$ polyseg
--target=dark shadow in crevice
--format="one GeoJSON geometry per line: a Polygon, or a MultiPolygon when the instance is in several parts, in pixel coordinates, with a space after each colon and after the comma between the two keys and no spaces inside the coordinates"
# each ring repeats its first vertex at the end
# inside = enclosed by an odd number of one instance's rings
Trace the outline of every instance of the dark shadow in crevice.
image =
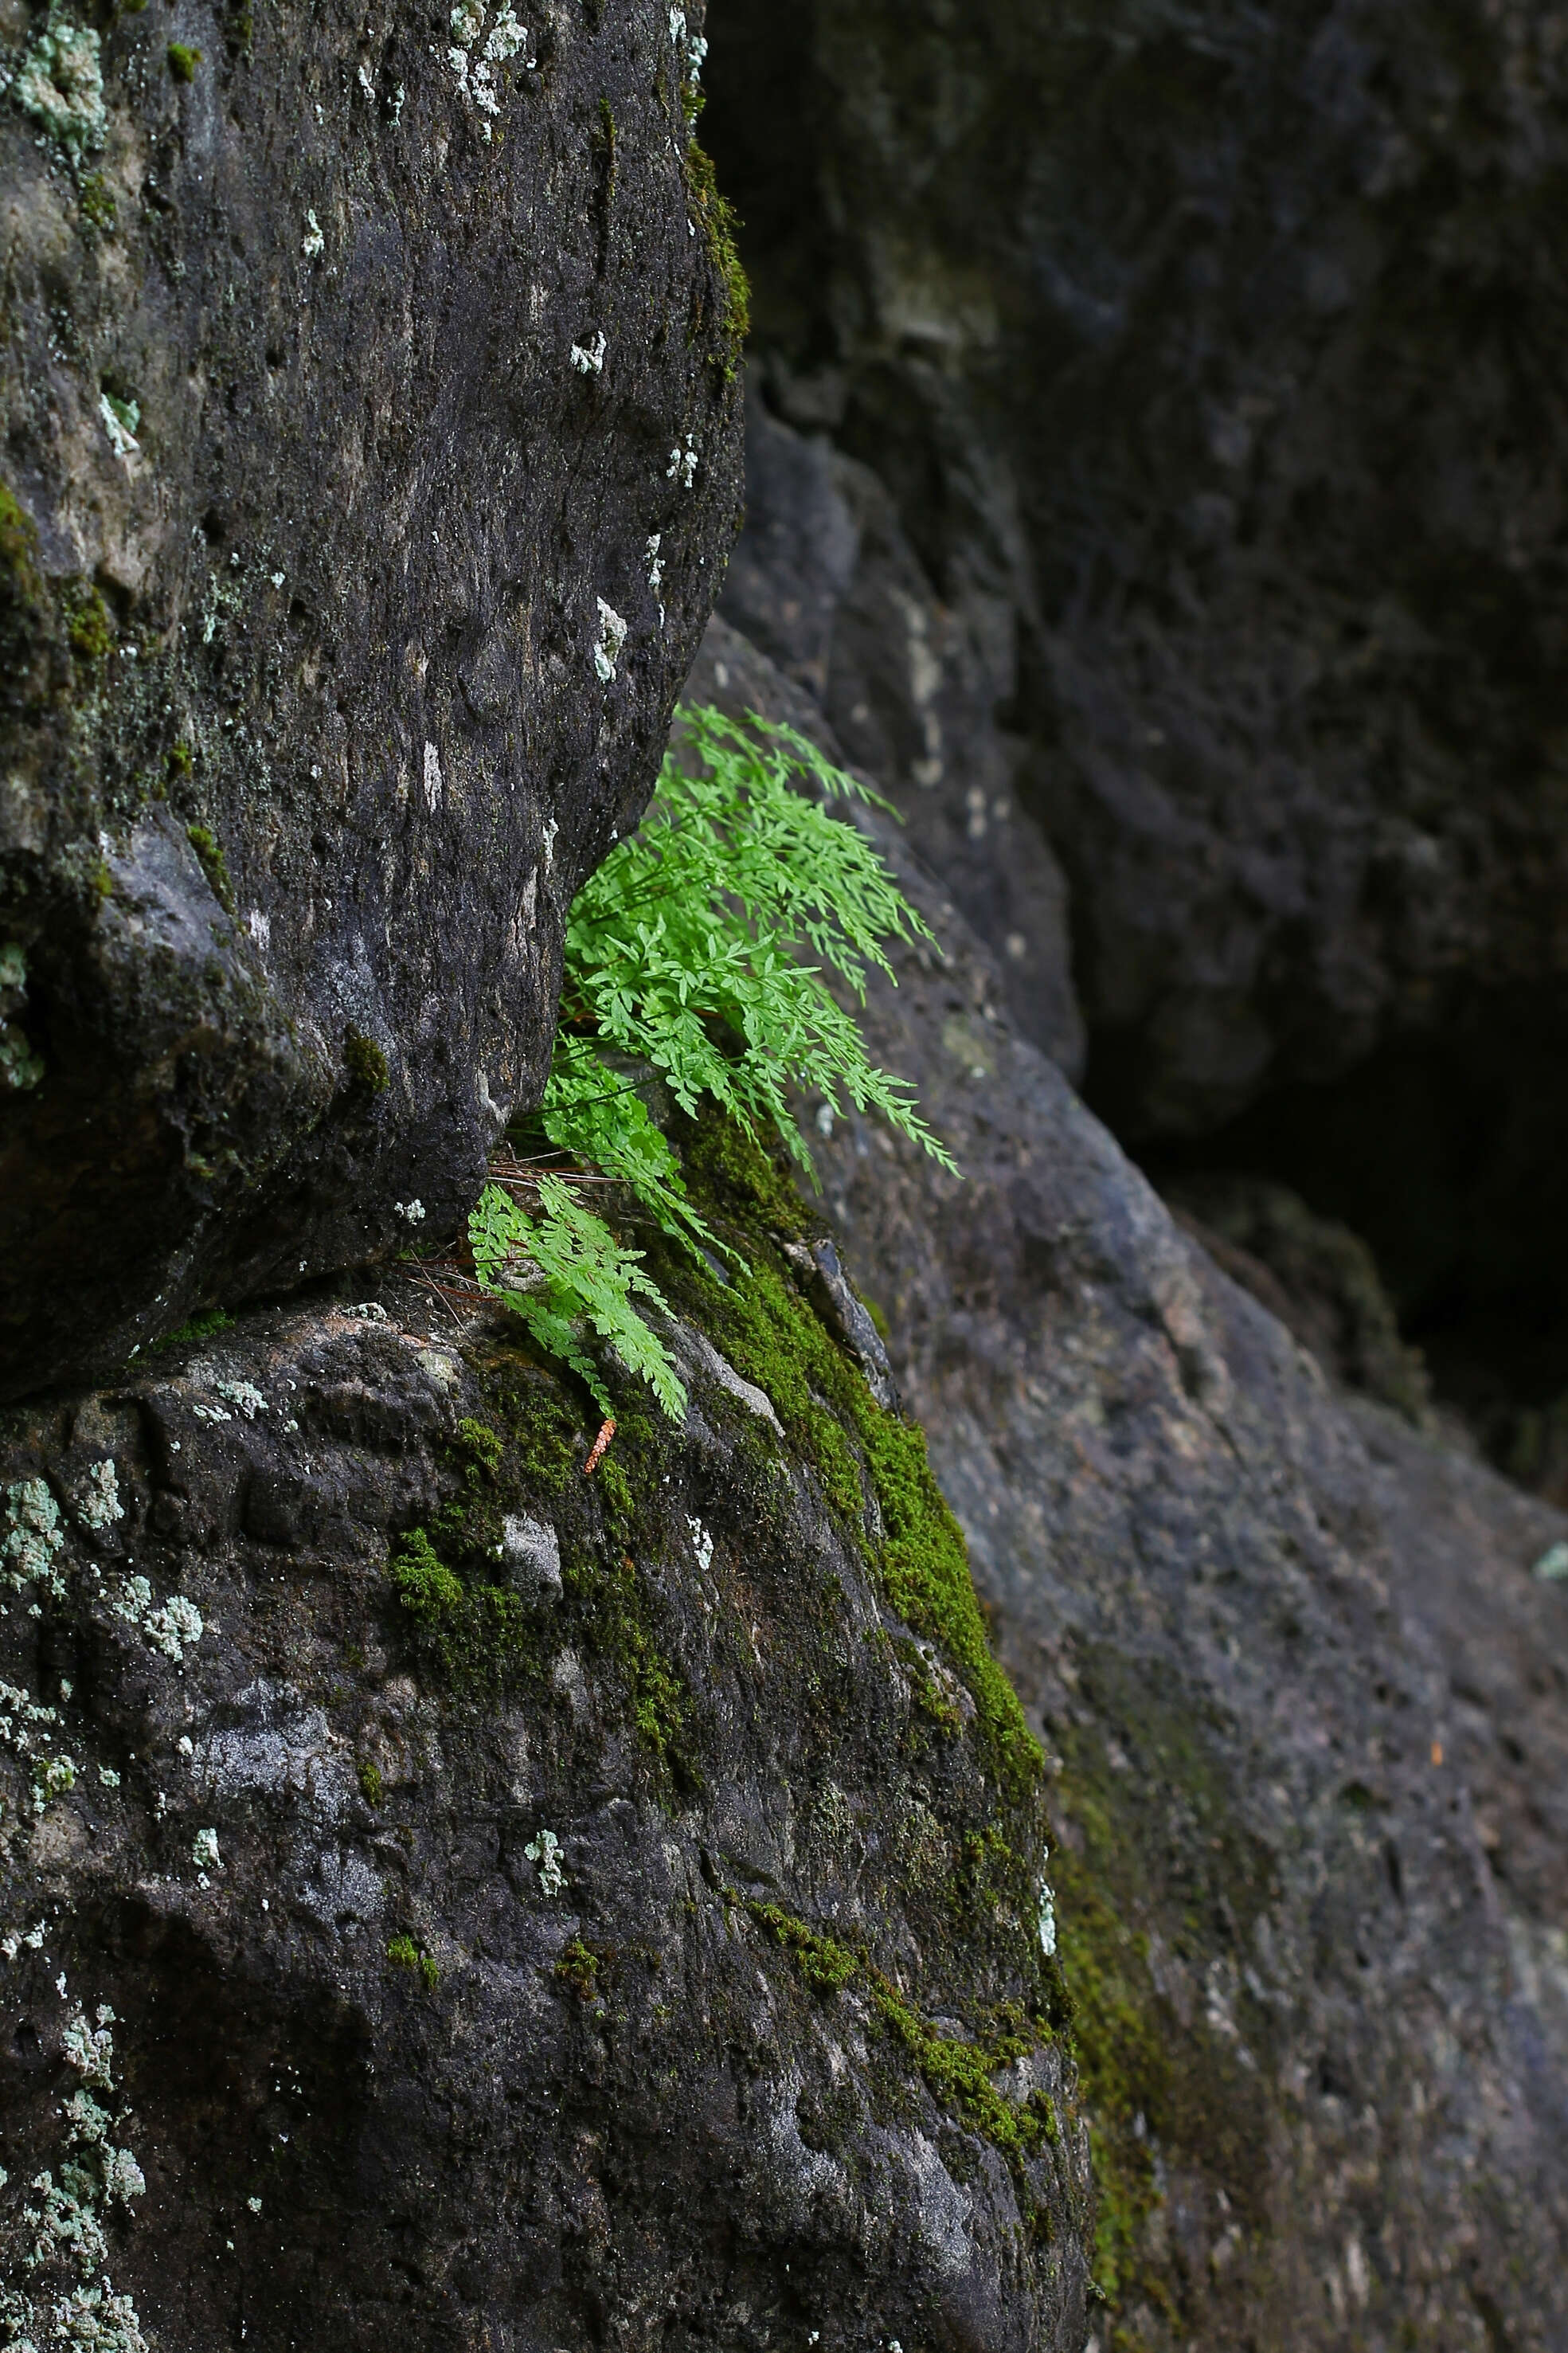
{"type": "Polygon", "coordinates": [[[698,133],[715,164],[720,186],[741,217],[740,248],[752,284],[753,352],[764,347],[784,353],[794,366],[810,368],[830,356],[825,297],[829,238],[819,190],[824,107],[815,69],[814,9],[742,5],[735,0],[709,16],[710,52],[702,73],[706,100],[698,133]]]}
{"type": "MultiPolygon", "coordinates": [[[[1335,1082],[1286,1087],[1204,1138],[1137,1145],[1140,1161],[1157,1187],[1179,1188],[1202,1174],[1230,1170],[1290,1186],[1320,1214],[1340,1219],[1370,1245],[1406,1337],[1425,1352],[1437,1397],[1463,1415],[1493,1459],[1533,1485],[1542,1483],[1543,1465],[1531,1460],[1532,1421],[1568,1395],[1568,986],[1469,992],[1438,1030],[1386,1045],[1335,1082]]],[[[1097,1076],[1091,1046],[1088,1099],[1095,1103],[1097,1076]]]]}

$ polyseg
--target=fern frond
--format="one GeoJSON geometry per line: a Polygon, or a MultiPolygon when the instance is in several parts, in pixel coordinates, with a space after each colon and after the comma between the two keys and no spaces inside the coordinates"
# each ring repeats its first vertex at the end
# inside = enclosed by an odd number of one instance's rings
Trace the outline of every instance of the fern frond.
{"type": "Polygon", "coordinates": [[[682,1419],[688,1396],[666,1347],[632,1303],[639,1296],[665,1315],[671,1312],[658,1286],[641,1269],[642,1253],[626,1250],[564,1179],[543,1174],[536,1180],[541,1211],[532,1217],[498,1186],[488,1185],[470,1217],[468,1237],[480,1287],[519,1314],[542,1347],[563,1360],[583,1378],[604,1415],[613,1414],[612,1401],[597,1366],[578,1335],[584,1322],[607,1344],[628,1371],[645,1379],[668,1416],[682,1419]],[[523,1268],[534,1270],[541,1280],[522,1284],[523,1268]]]}
{"type": "MultiPolygon", "coordinates": [[[[815,1175],[810,1152],[788,1107],[791,1089],[815,1090],[834,1106],[879,1113],[952,1170],[952,1158],[919,1116],[912,1091],[869,1062],[858,1025],[827,987],[823,970],[834,973],[863,1001],[869,969],[893,976],[885,942],[932,936],[896,884],[872,841],[831,810],[835,799],[877,799],[793,729],[754,719],[744,727],[709,707],[680,713],[690,767],[667,754],[657,796],[638,833],[619,845],[578,893],[568,922],[565,961],[568,1006],[613,1050],[653,1064],[689,1114],[708,1096],[752,1129],[774,1127],[803,1170],[815,1175]],[[816,801],[795,787],[804,780],[823,797],[816,801]]],[[[547,1129],[561,1082],[553,1074],[545,1107],[547,1129]]]]}
{"type": "MultiPolygon", "coordinates": [[[[952,1171],[952,1155],[920,1117],[911,1088],[870,1063],[858,1023],[828,986],[829,974],[863,1003],[870,971],[892,975],[887,943],[931,937],[868,837],[833,810],[839,800],[878,801],[794,729],[752,717],[745,726],[708,707],[681,712],[684,760],[667,754],[656,797],[638,832],[616,847],[578,893],[566,924],[562,1026],[540,1119],[550,1143],[626,1186],[668,1234],[696,1253],[723,1247],[690,1203],[675,1154],[618,1062],[650,1069],[689,1115],[710,1100],[752,1132],[773,1128],[801,1168],[816,1178],[811,1155],[790,1108],[791,1091],[816,1091],[835,1108],[879,1113],[952,1171]]],[[[677,1418],[687,1398],[668,1352],[634,1302],[669,1312],[636,1251],[626,1250],[563,1178],[538,1176],[539,1215],[531,1216],[496,1185],[488,1187],[469,1223],[479,1284],[521,1316],[539,1345],[577,1371],[606,1418],[611,1400],[583,1335],[593,1331],[677,1418]]]]}

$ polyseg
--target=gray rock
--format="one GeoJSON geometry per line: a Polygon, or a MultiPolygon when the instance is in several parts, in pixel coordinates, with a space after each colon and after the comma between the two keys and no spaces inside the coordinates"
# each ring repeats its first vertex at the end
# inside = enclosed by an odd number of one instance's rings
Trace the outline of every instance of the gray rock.
{"type": "Polygon", "coordinates": [[[534,1600],[558,1598],[563,1588],[559,1542],[552,1525],[524,1515],[507,1515],[502,1524],[502,1550],[515,1587],[527,1599],[534,1600]]]}
{"type": "MultiPolygon", "coordinates": [[[[641,2347],[923,2344],[991,2353],[1079,2353],[1084,2340],[1090,2185],[1060,1978],[1037,1934],[1044,1826],[1037,1783],[1007,1781],[963,1674],[888,1606],[873,1478],[864,1521],[828,1504],[816,1460],[701,1326],[679,1325],[692,1422],[654,1427],[634,1395],[604,1466],[582,1476],[597,1417],[528,1358],[499,1316],[429,1346],[421,1294],[389,1280],[381,1318],[278,1308],[242,1315],[204,1355],[182,1351],[112,1390],[9,1413],[0,1423],[0,1561],[23,1585],[0,1615],[0,2316],[45,2352],[66,2340],[48,2316],[71,2293],[126,2297],[148,2344],[194,2353],[370,2344],[641,2347]],[[400,1600],[387,1541],[420,1527],[470,1596],[416,1617],[400,1600]],[[288,1531],[258,1532],[246,1496],[294,1483],[337,1502],[288,1531]],[[175,1661],[147,1629],[174,1592],[202,1622],[175,1661]]],[[[804,1297],[790,1292],[819,1383],[837,1358],[804,1297]]]]}
{"type": "Polygon", "coordinates": [[[182,20],[179,75],[163,19],[121,11],[100,35],[64,11],[11,26],[0,153],[8,217],[0,582],[5,742],[0,818],[0,1187],[5,1210],[0,1395],[112,1366],[197,1308],[364,1258],[457,1221],[509,1112],[537,1099],[548,1059],[564,911],[579,881],[640,811],[722,566],[738,501],[740,413],[717,250],[688,167],[682,87],[700,5],[679,37],[663,0],[600,12],[476,5],[394,26],[329,10],[303,28],[267,10],[200,8],[182,20]]]}
{"type": "MultiPolygon", "coordinates": [[[[873,776],[898,808],[914,850],[942,881],[972,924],[1001,952],[1014,1018],[1075,1081],[1082,1074],[1086,1036],[1072,982],[1067,881],[1058,861],[1025,810],[1016,787],[1027,744],[1000,721],[1017,687],[1010,654],[938,598],[878,474],[836,450],[822,433],[805,438],[772,415],[753,389],[747,402],[746,522],[725,580],[720,612],[826,713],[845,760],[873,776]]],[[[707,673],[699,670],[687,691],[697,695],[707,673]]]]}
{"type": "MultiPolygon", "coordinates": [[[[874,1058],[910,1078],[963,1172],[952,1179],[874,1124],[848,1116],[812,1143],[842,1255],[887,1320],[893,1372],[964,1532],[998,1651],[1053,1757],[1052,1921],[1074,1992],[1100,2191],[1100,2277],[1112,2302],[1100,2343],[1157,2348],[1502,2343],[1552,2353],[1568,2342],[1568,1592],[1531,1571],[1568,1523],[1411,1419],[1337,1383],[1391,1376],[1385,1326],[1344,1237],[1254,1198],[1288,1272],[1336,1277],[1310,1331],[1324,1362],[1215,1266],[1005,1011],[1000,970],[889,827],[879,838],[941,944],[897,954],[898,987],[874,987],[866,1018],[874,1058]]],[[[764,715],[800,711],[798,696],[715,621],[709,640],[764,715]]]]}
{"type": "Polygon", "coordinates": [[[870,1011],[873,1050],[919,1082],[924,1113],[957,1152],[963,1181],[947,1180],[854,1122],[820,1147],[827,1202],[851,1261],[889,1320],[894,1372],[964,1529],[1003,1658],[1060,1768],[1053,1788],[1058,1932],[1079,2000],[1118,2332],[1151,2347],[1445,2342],[1558,2348],[1568,2341],[1568,2031],[1560,1926],[1568,1905],[1560,1814],[1568,1783],[1568,1610],[1529,1570],[1565,1522],[1393,1413],[1334,1397],[1315,1359],[1204,1257],[1041,1055],[1006,1023],[995,967],[931,902],[947,959],[928,971],[908,955],[870,1011]]]}

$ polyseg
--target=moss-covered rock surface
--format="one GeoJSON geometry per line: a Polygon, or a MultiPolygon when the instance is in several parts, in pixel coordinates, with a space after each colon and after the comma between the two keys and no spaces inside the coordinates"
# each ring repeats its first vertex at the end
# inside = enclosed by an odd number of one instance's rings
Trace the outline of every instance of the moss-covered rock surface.
{"type": "Polygon", "coordinates": [[[13,1413],[3,1437],[9,1606],[1,1626],[0,1982],[12,2026],[0,2047],[0,2262],[15,2327],[52,2347],[47,2313],[76,2291],[129,2296],[149,2344],[174,2348],[526,2345],[1061,2348],[1083,2345],[1091,2196],[1066,1992],[1051,1934],[1044,1758],[989,1651],[961,1538],[912,1426],[875,1402],[860,1366],[820,1318],[788,1248],[818,1230],[763,1156],[725,1129],[684,1132],[687,1172],[718,1233],[747,1261],[719,1274],[661,1258],[691,1408],[679,1429],[623,1385],[614,1443],[585,1477],[597,1416],[498,1310],[458,1328],[406,1279],[370,1299],[256,1314],[168,1348],[116,1389],[13,1413]],[[100,2138],[83,2141],[67,2103],[86,2087],[81,2031],[110,2037],[100,2138]],[[146,2189],[115,2197],[104,2149],[129,2151],[146,2189]],[[51,2236],[44,2170],[77,2218],[51,2236]]]}

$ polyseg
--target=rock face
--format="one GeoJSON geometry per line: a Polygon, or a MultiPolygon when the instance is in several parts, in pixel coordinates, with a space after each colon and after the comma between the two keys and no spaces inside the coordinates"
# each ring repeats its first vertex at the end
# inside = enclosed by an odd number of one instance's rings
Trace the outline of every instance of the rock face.
{"type": "MultiPolygon", "coordinates": [[[[1559,1069],[1565,1021],[1563,500],[1564,315],[1553,276],[1551,197],[1568,156],[1568,59],[1559,10],[1509,5],[1455,14],[1440,0],[1275,0],[1252,7],[1121,0],[1091,10],[1002,0],[966,9],[847,0],[784,16],[759,0],[736,0],[716,29],[708,132],[749,229],[762,366],[777,411],[873,469],[1019,746],[1021,789],[1071,880],[1077,980],[1090,1034],[1089,1095],[1124,1135],[1205,1134],[1269,1092],[1329,1082],[1376,1052],[1420,1049],[1419,1098],[1461,1156],[1470,1124],[1451,1082],[1510,1065],[1527,1166],[1562,1166],[1559,1069]]],[[[1568,1282],[1552,1241],[1558,1215],[1532,1228],[1560,1303],[1568,1282]]],[[[1396,1157],[1409,1100],[1371,1148],[1396,1157]]],[[[1391,1092],[1385,1071],[1361,1108],[1376,1121],[1391,1092]]],[[[1479,1148],[1473,1208],[1494,1165],[1479,1148]]]]}
{"type": "Polygon", "coordinates": [[[914,849],[945,880],[966,920],[1002,954],[1008,1005],[1017,1023],[1075,1081],[1083,1074],[1085,1036],[1071,970],[1066,883],[1059,863],[1020,803],[1018,783],[1028,745],[998,722],[999,680],[961,616],[942,605],[921,566],[887,488],[871,469],[837,450],[824,434],[802,435],[778,420],[752,390],[746,418],[746,523],[725,580],[720,611],[828,715],[846,760],[872,775],[900,810],[914,849]]]}
{"type": "Polygon", "coordinates": [[[332,8],[302,22],[248,5],[111,16],[107,30],[7,9],[0,166],[5,207],[0,617],[6,744],[0,788],[0,1194],[5,1211],[0,1395],[110,1366],[200,1306],[354,1261],[466,1206],[504,1116],[537,1097],[548,1060],[563,912],[579,881],[641,809],[729,543],[738,502],[739,406],[725,251],[687,121],[702,13],[656,7],[465,4],[393,26],[332,8]]]}
{"type": "MultiPolygon", "coordinates": [[[[0,1487],[9,1608],[0,1621],[0,1977],[6,2010],[0,2081],[0,2342],[170,2348],[486,2348],[913,2345],[992,2353],[1079,2353],[1085,2338],[1089,2160],[1048,1926],[1040,1756],[985,1648],[959,1539],[926,1472],[920,1435],[880,1409],[764,1229],[790,1209],[776,1178],[765,1200],[724,1179],[703,1202],[758,1273],[745,1292],[668,1270],[693,1404],[684,1430],[649,1422],[629,1395],[603,1467],[584,1478],[593,1420],[500,1324],[432,1333],[429,1298],[394,1280],[380,1303],[258,1311],[115,1388],[6,1417],[0,1487]]],[[[843,1277],[802,1251],[815,1290],[843,1277]]]]}
{"type": "MultiPolygon", "coordinates": [[[[1001,971],[892,835],[888,847],[940,936],[943,955],[900,953],[899,990],[874,990],[866,1024],[874,1056],[910,1077],[965,1173],[954,1182],[857,1119],[838,1120],[820,1148],[825,1199],[850,1267],[886,1321],[894,1375],[961,1521],[1002,1658],[1056,1762],[1052,1876],[1095,2143],[1100,2212],[1097,2276],[1111,2300],[1096,2342],[1122,2348],[1401,2346],[1555,2350],[1568,2341],[1568,1600],[1531,1572],[1568,1523],[1384,1407],[1335,1394],[1307,1351],[1186,1236],[1051,1064],[1007,1019],[1001,971]]],[[[804,700],[718,622],[692,684],[800,721],[804,700]]]]}

